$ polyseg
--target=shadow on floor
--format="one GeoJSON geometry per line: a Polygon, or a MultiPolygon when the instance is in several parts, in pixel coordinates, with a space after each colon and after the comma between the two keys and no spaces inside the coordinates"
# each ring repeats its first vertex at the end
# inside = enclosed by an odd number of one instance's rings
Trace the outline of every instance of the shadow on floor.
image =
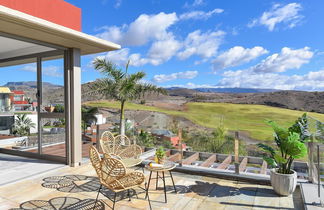
{"type": "Polygon", "coordinates": [[[33,200],[25,202],[21,204],[20,204],[19,208],[14,208],[10,210],[18,210],[43,209],[47,209],[60,210],[58,209],[72,210],[87,209],[104,210],[105,206],[103,202],[99,201],[96,204],[95,208],[93,208],[95,203],[95,199],[87,199],[81,200],[77,198],[71,197],[58,197],[47,200],[49,201],[43,200],[33,200]]]}
{"type": "MultiPolygon", "coordinates": [[[[68,175],[64,176],[56,176],[48,177],[43,179],[44,183],[42,185],[43,187],[55,189],[61,192],[75,193],[84,192],[97,192],[100,186],[98,178],[93,176],[75,175],[68,175]]],[[[177,194],[184,194],[192,192],[197,194],[201,196],[212,197],[226,197],[244,194],[250,196],[256,196],[256,192],[257,188],[249,187],[242,187],[240,188],[231,186],[221,185],[216,183],[212,183],[200,181],[196,181],[195,184],[187,186],[183,185],[176,185],[177,194]]],[[[277,197],[273,190],[265,188],[259,188],[258,191],[261,192],[263,197],[277,197]]],[[[166,185],[166,191],[170,192],[174,191],[173,185],[166,185]]],[[[159,186],[157,190],[163,190],[163,187],[159,186]]],[[[156,188],[155,186],[151,186],[150,191],[156,188]]],[[[106,190],[108,196],[110,195],[109,190],[106,190]]]]}

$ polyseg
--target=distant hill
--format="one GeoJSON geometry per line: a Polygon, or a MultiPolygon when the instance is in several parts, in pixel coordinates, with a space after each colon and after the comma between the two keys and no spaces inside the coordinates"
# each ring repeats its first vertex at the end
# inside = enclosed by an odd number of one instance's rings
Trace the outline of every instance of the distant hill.
{"type": "Polygon", "coordinates": [[[181,96],[186,97],[188,101],[205,102],[233,103],[236,104],[256,104],[265,105],[290,109],[295,110],[308,111],[313,112],[324,113],[324,92],[317,92],[295,91],[283,91],[267,92],[245,93],[230,93],[208,92],[201,92],[197,90],[192,89],[178,88],[168,89],[169,96],[181,96]]]}
{"type": "MultiPolygon", "coordinates": [[[[169,96],[151,96],[149,95],[145,97],[145,100],[154,106],[157,102],[162,103],[174,103],[174,104],[190,102],[214,102],[223,103],[246,104],[257,104],[290,109],[313,112],[324,113],[324,92],[289,91],[282,91],[267,89],[233,88],[203,88],[191,89],[174,87],[172,88],[167,88],[169,96]]],[[[43,93],[45,93],[43,99],[45,103],[57,103],[63,101],[64,91],[63,86],[53,84],[45,82],[43,84],[43,93]]],[[[9,82],[3,86],[7,86],[12,90],[21,90],[25,91],[26,95],[36,101],[36,95],[37,85],[35,81],[30,81],[28,82],[9,82]]],[[[90,91],[92,82],[88,83],[82,84],[82,102],[105,99],[103,96],[86,94],[90,91]]]]}
{"type": "Polygon", "coordinates": [[[195,88],[191,89],[175,87],[170,87],[172,88],[167,88],[167,90],[173,90],[171,91],[179,90],[179,89],[183,91],[184,89],[189,90],[194,90],[199,92],[216,93],[257,93],[270,92],[274,92],[279,91],[281,90],[273,89],[266,89],[248,88],[195,88]]]}
{"type": "MultiPolygon", "coordinates": [[[[31,89],[37,88],[37,82],[35,81],[25,81],[21,82],[9,82],[4,85],[5,86],[9,87],[12,90],[20,90],[24,88],[31,89]]],[[[42,85],[43,88],[48,89],[55,89],[63,87],[64,86],[54,84],[47,82],[43,82],[42,85]]]]}
{"type": "MultiPolygon", "coordinates": [[[[16,90],[21,90],[25,92],[25,95],[35,101],[36,100],[37,86],[37,82],[35,81],[23,81],[19,82],[9,82],[2,86],[6,86],[9,87],[11,91],[16,90]]],[[[63,86],[54,84],[47,82],[43,82],[42,86],[42,90],[44,94],[43,101],[43,103],[55,103],[60,102],[62,101],[62,97],[56,97],[56,93],[61,90],[63,90],[63,86]]],[[[62,96],[62,93],[59,95],[62,96]]]]}
{"type": "Polygon", "coordinates": [[[245,88],[196,88],[193,90],[196,90],[200,92],[211,92],[228,93],[257,93],[270,92],[274,92],[279,91],[281,90],[271,89],[263,89],[245,88]]]}

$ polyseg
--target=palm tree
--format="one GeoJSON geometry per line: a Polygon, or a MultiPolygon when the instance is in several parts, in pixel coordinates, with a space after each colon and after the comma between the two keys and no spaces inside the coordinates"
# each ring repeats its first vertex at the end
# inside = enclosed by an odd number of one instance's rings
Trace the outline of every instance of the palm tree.
{"type": "Polygon", "coordinates": [[[15,123],[13,127],[13,133],[21,136],[30,135],[30,128],[35,128],[36,124],[32,122],[32,120],[25,114],[18,114],[16,120],[15,118],[15,123]]]}
{"type": "Polygon", "coordinates": [[[85,132],[86,128],[89,123],[94,121],[95,123],[97,120],[96,116],[94,115],[98,113],[98,108],[96,107],[88,107],[82,106],[81,108],[82,118],[84,133],[85,135],[85,132]]]}
{"type": "Polygon", "coordinates": [[[124,113],[125,103],[128,101],[137,100],[143,97],[147,93],[166,94],[165,90],[154,85],[145,83],[141,81],[146,75],[144,71],[137,72],[133,74],[128,74],[128,67],[130,62],[127,63],[125,72],[117,67],[116,65],[109,61],[103,58],[98,58],[93,61],[94,68],[102,73],[105,77],[94,82],[92,89],[94,94],[101,94],[107,98],[111,98],[115,100],[120,101],[120,134],[125,134],[125,126],[124,113]]]}

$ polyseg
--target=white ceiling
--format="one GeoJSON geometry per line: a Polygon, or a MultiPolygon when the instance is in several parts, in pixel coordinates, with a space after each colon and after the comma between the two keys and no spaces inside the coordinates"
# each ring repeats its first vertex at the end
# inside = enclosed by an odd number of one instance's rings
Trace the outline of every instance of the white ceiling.
{"type": "Polygon", "coordinates": [[[20,56],[33,54],[38,53],[55,50],[55,49],[31,43],[21,41],[9,38],[3,37],[0,36],[0,59],[4,59],[9,58],[20,56]]]}

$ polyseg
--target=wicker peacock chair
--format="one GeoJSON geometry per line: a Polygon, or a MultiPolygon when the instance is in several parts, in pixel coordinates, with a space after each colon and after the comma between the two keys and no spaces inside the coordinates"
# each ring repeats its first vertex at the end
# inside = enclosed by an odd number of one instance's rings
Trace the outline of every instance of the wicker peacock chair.
{"type": "Polygon", "coordinates": [[[100,144],[101,148],[104,153],[104,154],[109,156],[114,157],[122,161],[123,163],[127,168],[139,165],[142,161],[140,158],[142,151],[141,147],[136,144],[136,143],[131,141],[127,136],[123,135],[119,135],[115,137],[114,136],[111,132],[107,131],[105,131],[102,135],[100,140],[100,144]]]}
{"type": "MultiPolygon", "coordinates": [[[[114,209],[117,193],[128,190],[127,191],[128,196],[130,201],[131,199],[130,190],[136,187],[143,189],[146,192],[148,190],[140,186],[145,182],[145,177],[143,173],[134,171],[134,172],[127,173],[124,164],[119,160],[113,157],[105,156],[101,159],[99,153],[95,147],[91,146],[89,152],[89,154],[92,165],[96,171],[100,182],[100,185],[94,206],[95,209],[97,202],[100,191],[101,193],[102,186],[114,192],[114,199],[109,198],[109,197],[102,193],[106,197],[114,203],[112,209],[114,209]]],[[[151,210],[150,200],[148,196],[148,201],[151,210]]]]}

